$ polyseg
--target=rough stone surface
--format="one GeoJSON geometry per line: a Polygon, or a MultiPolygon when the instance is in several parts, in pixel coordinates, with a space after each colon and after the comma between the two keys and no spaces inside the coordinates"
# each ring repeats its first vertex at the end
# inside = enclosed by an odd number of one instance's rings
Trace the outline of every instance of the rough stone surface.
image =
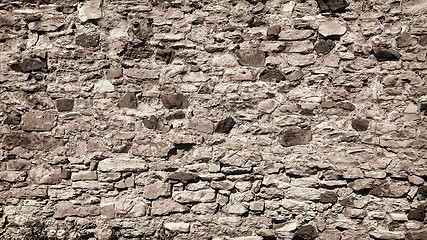
{"type": "Polygon", "coordinates": [[[294,127],[286,130],[280,135],[280,144],[283,146],[288,147],[308,144],[312,139],[312,135],[310,130],[308,129],[303,129],[294,127]]]}
{"type": "Polygon", "coordinates": [[[396,61],[400,59],[400,53],[392,49],[389,49],[381,47],[374,47],[372,48],[375,58],[379,61],[396,61]]]}
{"type": "Polygon", "coordinates": [[[351,124],[352,128],[357,131],[364,131],[368,130],[369,124],[369,120],[365,119],[354,119],[351,124]]]}
{"type": "Polygon", "coordinates": [[[118,107],[121,108],[127,108],[136,109],[137,107],[137,103],[136,94],[134,93],[127,93],[122,96],[122,97],[118,102],[118,107]]]}
{"type": "Polygon", "coordinates": [[[327,22],[320,23],[318,31],[323,37],[340,36],[344,35],[345,34],[347,29],[345,25],[344,26],[341,22],[334,20],[331,21],[327,21],[327,22]]]}
{"type": "Polygon", "coordinates": [[[164,106],[169,109],[182,109],[187,107],[188,105],[188,96],[186,96],[181,93],[178,93],[174,94],[165,94],[161,95],[161,100],[164,106]]]}
{"type": "Polygon", "coordinates": [[[22,126],[23,130],[28,131],[50,131],[55,125],[56,121],[56,117],[53,113],[45,112],[42,113],[38,112],[32,112],[34,113],[29,113],[25,114],[22,118],[22,126]]]}
{"type": "Polygon", "coordinates": [[[218,122],[215,128],[215,132],[218,133],[224,133],[228,134],[233,128],[236,123],[234,119],[232,117],[228,117],[218,122]]]}
{"type": "Polygon", "coordinates": [[[60,99],[56,100],[56,109],[60,112],[68,112],[73,110],[74,106],[74,99],[60,99]]]}
{"type": "Polygon", "coordinates": [[[247,49],[240,49],[236,51],[237,59],[240,64],[244,66],[261,67],[265,66],[265,53],[259,50],[247,49]]]}
{"type": "Polygon", "coordinates": [[[296,229],[295,234],[293,240],[312,240],[318,237],[318,233],[316,228],[312,225],[304,225],[296,229]]]}
{"type": "Polygon", "coordinates": [[[345,0],[317,0],[318,5],[321,11],[332,11],[332,12],[344,10],[350,4],[345,0]]]}
{"type": "Polygon", "coordinates": [[[326,54],[330,52],[335,46],[335,43],[331,40],[319,40],[314,46],[314,50],[319,54],[326,54]]]}

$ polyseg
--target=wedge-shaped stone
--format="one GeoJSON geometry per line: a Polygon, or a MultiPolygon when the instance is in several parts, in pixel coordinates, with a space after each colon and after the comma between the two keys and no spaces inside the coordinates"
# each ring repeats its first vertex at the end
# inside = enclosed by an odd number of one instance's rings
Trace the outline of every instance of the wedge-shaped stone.
{"type": "Polygon", "coordinates": [[[137,159],[109,158],[110,159],[105,159],[99,162],[98,166],[98,170],[100,171],[107,172],[137,172],[144,171],[148,170],[148,167],[146,161],[141,159],[137,159]]]}
{"type": "Polygon", "coordinates": [[[216,198],[216,192],[211,189],[207,189],[209,190],[191,191],[178,191],[173,193],[173,199],[178,202],[181,203],[198,203],[203,202],[205,203],[210,202],[214,202],[216,198]]]}

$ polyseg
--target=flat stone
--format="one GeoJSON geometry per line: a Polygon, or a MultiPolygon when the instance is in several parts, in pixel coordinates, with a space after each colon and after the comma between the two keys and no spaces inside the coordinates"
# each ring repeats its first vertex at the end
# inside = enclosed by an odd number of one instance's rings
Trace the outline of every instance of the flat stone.
{"type": "Polygon", "coordinates": [[[39,165],[32,167],[28,172],[28,177],[32,183],[33,182],[34,182],[38,184],[56,184],[61,182],[61,168],[49,166],[50,165],[39,165]]]}
{"type": "Polygon", "coordinates": [[[275,100],[271,99],[267,99],[260,102],[257,107],[257,110],[263,113],[265,113],[269,114],[273,112],[276,108],[278,104],[277,103],[275,100]]]}
{"type": "Polygon", "coordinates": [[[38,71],[45,70],[48,68],[47,63],[47,55],[45,55],[45,57],[38,56],[33,58],[29,57],[24,58],[17,62],[11,63],[10,65],[12,70],[26,73],[34,71],[38,71]]]}
{"type": "Polygon", "coordinates": [[[345,9],[350,4],[345,0],[317,0],[318,4],[319,7],[322,12],[327,11],[333,11],[333,12],[337,11],[341,11],[345,9]]]}
{"type": "Polygon", "coordinates": [[[276,68],[267,68],[260,74],[259,79],[260,81],[273,82],[278,82],[286,80],[284,75],[281,71],[276,68]]]}
{"type": "Polygon", "coordinates": [[[233,190],[235,183],[229,180],[225,180],[223,181],[213,181],[210,183],[210,187],[214,189],[221,190],[233,190]]]}
{"type": "Polygon", "coordinates": [[[181,93],[175,93],[171,94],[164,94],[160,97],[163,104],[166,108],[171,109],[182,109],[187,108],[189,104],[188,100],[188,96],[181,93]]]}
{"type": "Polygon", "coordinates": [[[10,113],[12,114],[8,114],[3,122],[3,124],[15,125],[19,125],[21,122],[21,116],[20,114],[10,113]]]}
{"type": "Polygon", "coordinates": [[[133,144],[132,153],[132,154],[137,156],[154,157],[167,157],[169,153],[170,150],[174,148],[173,144],[169,142],[164,141],[162,142],[155,141],[141,140],[136,139],[133,144]]]}
{"type": "Polygon", "coordinates": [[[350,207],[346,207],[343,212],[344,215],[349,218],[356,219],[361,219],[365,218],[367,214],[365,210],[361,209],[352,208],[350,207]]]}
{"type": "Polygon", "coordinates": [[[36,198],[47,198],[48,196],[47,190],[47,186],[39,185],[33,184],[35,185],[30,185],[25,187],[17,188],[13,188],[8,191],[8,193],[11,197],[18,198],[26,199],[31,198],[31,199],[36,198]]]}
{"type": "Polygon", "coordinates": [[[424,186],[420,186],[418,189],[418,198],[419,200],[423,200],[427,199],[427,185],[422,185],[424,186]]]}
{"type": "Polygon", "coordinates": [[[0,179],[1,181],[14,182],[20,182],[25,181],[25,179],[27,175],[25,171],[17,171],[5,170],[7,171],[2,170],[1,172],[0,170],[0,179]]]}
{"type": "Polygon", "coordinates": [[[218,122],[215,128],[215,133],[226,133],[226,134],[230,133],[230,132],[236,123],[232,117],[227,117],[227,118],[218,122]]]}
{"type": "Polygon", "coordinates": [[[320,39],[314,46],[314,50],[319,54],[326,54],[330,52],[335,46],[335,45],[334,41],[330,40],[326,40],[320,39]]]}
{"type": "Polygon", "coordinates": [[[211,189],[207,189],[209,190],[191,191],[174,191],[173,194],[173,200],[180,203],[199,203],[201,202],[206,203],[211,202],[215,202],[216,198],[216,192],[211,189]]]}
{"type": "Polygon", "coordinates": [[[320,196],[320,202],[323,203],[336,203],[338,201],[338,197],[336,193],[337,192],[331,191],[327,191],[323,193],[320,196]]]}
{"type": "Polygon", "coordinates": [[[165,62],[167,64],[171,63],[172,62],[175,55],[175,51],[173,49],[167,48],[165,49],[160,49],[156,51],[156,59],[165,62]]]}
{"type": "Polygon", "coordinates": [[[265,65],[265,54],[263,51],[251,49],[238,49],[237,51],[236,49],[236,54],[239,64],[244,65],[242,66],[262,67],[265,65]]]}
{"type": "Polygon", "coordinates": [[[427,44],[427,35],[424,35],[420,37],[419,40],[419,44],[422,46],[426,46],[427,44]]]}
{"type": "Polygon", "coordinates": [[[143,196],[146,199],[150,200],[154,200],[160,197],[167,197],[171,196],[171,186],[169,183],[157,182],[156,183],[150,184],[145,187],[145,190],[143,196]]]}
{"type": "Polygon", "coordinates": [[[31,133],[27,133],[16,133],[6,134],[3,138],[3,148],[9,150],[15,147],[20,146],[26,149],[31,150],[38,150],[54,148],[60,147],[65,145],[65,141],[49,136],[43,136],[31,133]]]}
{"type": "Polygon", "coordinates": [[[375,231],[369,233],[371,237],[376,238],[374,239],[391,240],[396,240],[405,239],[405,235],[406,235],[404,231],[375,231]]]}
{"type": "Polygon", "coordinates": [[[373,188],[375,180],[373,179],[356,179],[355,181],[348,184],[349,187],[353,189],[353,190],[357,192],[365,190],[369,190],[373,188]]]}
{"type": "Polygon", "coordinates": [[[58,19],[50,18],[52,19],[48,19],[40,21],[35,21],[31,22],[28,24],[28,28],[33,31],[48,32],[52,32],[57,30],[62,26],[64,25],[64,20],[62,19],[58,19]]]}
{"type": "Polygon", "coordinates": [[[410,209],[407,216],[407,217],[409,220],[424,221],[424,220],[426,216],[426,212],[425,210],[426,206],[422,204],[417,207],[418,208],[410,209]]]}
{"type": "Polygon", "coordinates": [[[59,219],[70,216],[86,217],[91,216],[97,216],[101,214],[101,210],[99,206],[94,205],[82,206],[73,205],[72,203],[68,202],[61,202],[63,203],[58,203],[55,207],[55,213],[53,216],[54,218],[59,219]]]}
{"type": "Polygon", "coordinates": [[[280,144],[285,147],[289,147],[293,146],[302,145],[308,144],[312,139],[312,135],[310,130],[308,129],[302,129],[297,127],[293,127],[293,128],[288,129],[281,133],[280,140],[280,144]]]}
{"type": "Polygon", "coordinates": [[[190,225],[189,223],[181,222],[169,222],[164,224],[164,227],[170,231],[176,232],[187,233],[190,231],[190,225]]]}
{"type": "Polygon", "coordinates": [[[411,184],[418,185],[422,185],[424,183],[424,179],[420,177],[413,175],[415,176],[409,176],[408,179],[411,184]]]}
{"type": "Polygon", "coordinates": [[[163,215],[168,215],[174,213],[182,213],[187,212],[190,210],[187,206],[179,204],[171,199],[158,199],[152,202],[152,204],[151,213],[156,216],[163,215]]]}
{"type": "Polygon", "coordinates": [[[196,72],[190,72],[186,74],[182,77],[182,81],[185,82],[190,82],[194,83],[199,82],[206,82],[209,78],[206,74],[200,71],[196,72]]]}
{"type": "Polygon", "coordinates": [[[93,91],[98,93],[102,93],[113,92],[115,91],[115,89],[112,83],[108,80],[99,80],[94,86],[93,91]]]}
{"type": "Polygon", "coordinates": [[[99,45],[100,37],[99,33],[83,33],[76,36],[76,40],[75,40],[77,45],[87,48],[90,47],[95,47],[99,45]]]}
{"type": "Polygon", "coordinates": [[[106,71],[106,75],[107,79],[114,79],[121,78],[123,75],[123,69],[120,67],[111,67],[106,71]]]}
{"type": "Polygon", "coordinates": [[[237,61],[236,57],[228,53],[223,53],[225,54],[217,54],[213,56],[212,61],[212,66],[217,67],[234,67],[238,65],[238,61],[237,61]]]}
{"type": "Polygon", "coordinates": [[[56,121],[56,115],[50,112],[32,112],[25,114],[22,118],[22,129],[25,131],[48,131],[52,130],[55,125],[56,121]]]}
{"type": "Polygon", "coordinates": [[[55,101],[56,105],[56,109],[60,112],[68,112],[73,110],[74,106],[74,99],[72,99],[60,98],[62,99],[58,99],[55,101]]]}
{"type": "Polygon", "coordinates": [[[409,183],[395,180],[383,180],[376,186],[370,191],[370,194],[380,197],[401,197],[405,194],[410,190],[410,186],[409,183]]]}
{"type": "Polygon", "coordinates": [[[97,180],[97,172],[95,171],[80,171],[78,172],[73,172],[71,176],[71,179],[74,181],[94,180],[97,180]]]}
{"type": "Polygon", "coordinates": [[[318,233],[316,228],[312,225],[304,225],[299,227],[298,227],[296,231],[295,232],[294,239],[303,240],[312,240],[318,237],[318,233]]]}
{"type": "Polygon", "coordinates": [[[250,202],[249,207],[250,210],[253,211],[259,212],[264,211],[265,205],[265,201],[263,200],[257,200],[259,201],[250,202]]]}
{"type": "Polygon", "coordinates": [[[408,234],[409,239],[412,239],[421,240],[425,239],[425,236],[427,236],[427,227],[423,227],[422,229],[418,230],[413,230],[410,232],[408,234]]]}
{"type": "Polygon", "coordinates": [[[310,37],[315,32],[312,30],[302,30],[291,28],[284,28],[286,29],[282,29],[279,35],[279,40],[292,41],[300,40],[304,40],[310,37]]]}
{"type": "Polygon", "coordinates": [[[192,173],[188,172],[174,172],[170,174],[169,173],[168,179],[182,181],[190,182],[194,182],[198,181],[199,178],[197,174],[192,173]]]}
{"type": "Polygon", "coordinates": [[[352,128],[357,131],[367,131],[369,127],[369,121],[367,119],[363,119],[357,118],[359,119],[354,119],[351,124],[352,128]]]}
{"type": "Polygon", "coordinates": [[[337,36],[341,36],[345,34],[347,29],[345,25],[342,23],[336,20],[331,20],[333,21],[324,22],[320,23],[319,28],[318,30],[321,35],[325,37],[337,36]]]}
{"type": "Polygon", "coordinates": [[[136,109],[137,107],[137,101],[136,94],[132,92],[128,92],[123,95],[118,102],[118,107],[121,108],[127,108],[136,109]]]}
{"type": "Polygon", "coordinates": [[[146,161],[142,159],[137,159],[115,158],[109,158],[107,159],[101,160],[98,164],[98,170],[104,172],[136,172],[149,170],[146,161]]]}
{"type": "Polygon", "coordinates": [[[379,61],[396,61],[400,59],[400,53],[394,50],[381,47],[374,47],[372,48],[375,58],[379,61]]]}
{"type": "Polygon", "coordinates": [[[217,203],[200,203],[195,205],[191,208],[191,212],[195,214],[203,214],[201,215],[209,214],[213,214],[217,211],[218,205],[217,203]]]}
{"type": "Polygon", "coordinates": [[[314,54],[305,54],[291,53],[286,55],[286,58],[289,64],[293,66],[303,67],[311,65],[315,63],[316,61],[316,55],[314,54]]]}
{"type": "Polygon", "coordinates": [[[152,70],[135,68],[133,69],[125,69],[125,75],[131,78],[132,78],[143,81],[152,80],[156,80],[159,78],[160,74],[161,73],[157,70],[152,70]]]}
{"type": "Polygon", "coordinates": [[[313,52],[314,46],[311,41],[307,40],[303,40],[305,41],[294,41],[288,42],[284,52],[291,53],[302,53],[304,54],[313,52]]]}
{"type": "Polygon", "coordinates": [[[229,205],[226,207],[226,211],[230,214],[239,215],[239,216],[244,214],[248,212],[247,208],[245,207],[241,204],[232,204],[234,205],[229,205]]]}
{"type": "Polygon", "coordinates": [[[81,22],[86,22],[89,20],[97,20],[101,18],[102,18],[103,14],[103,9],[102,9],[104,2],[103,0],[85,0],[84,2],[80,2],[78,6],[78,17],[81,22]]]}
{"type": "Polygon", "coordinates": [[[197,131],[210,134],[213,133],[214,129],[214,125],[212,121],[208,120],[202,120],[190,119],[189,122],[189,128],[191,128],[197,130],[197,131]]]}

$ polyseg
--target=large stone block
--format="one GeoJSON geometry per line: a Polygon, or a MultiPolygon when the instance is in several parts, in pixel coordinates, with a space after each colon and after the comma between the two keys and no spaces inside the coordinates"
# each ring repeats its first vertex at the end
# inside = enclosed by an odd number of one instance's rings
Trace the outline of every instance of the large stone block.
{"type": "Polygon", "coordinates": [[[173,193],[173,198],[176,202],[183,203],[198,203],[202,202],[206,203],[210,202],[214,202],[216,198],[216,192],[211,189],[207,189],[209,190],[191,191],[177,191],[173,193]]]}
{"type": "Polygon", "coordinates": [[[122,158],[109,158],[107,159],[101,160],[98,164],[98,170],[104,172],[137,172],[149,170],[146,161],[142,159],[122,158]]]}
{"type": "Polygon", "coordinates": [[[240,50],[236,50],[236,55],[240,64],[244,66],[261,67],[265,66],[265,54],[263,51],[251,49],[238,49],[240,50]]]}
{"type": "Polygon", "coordinates": [[[280,144],[283,146],[288,147],[308,144],[312,139],[312,135],[310,129],[302,129],[297,127],[293,127],[288,129],[283,132],[282,133],[280,137],[280,144]]]}
{"type": "Polygon", "coordinates": [[[31,112],[26,114],[22,117],[22,129],[26,131],[50,131],[54,127],[56,122],[56,115],[50,112],[31,112]]]}

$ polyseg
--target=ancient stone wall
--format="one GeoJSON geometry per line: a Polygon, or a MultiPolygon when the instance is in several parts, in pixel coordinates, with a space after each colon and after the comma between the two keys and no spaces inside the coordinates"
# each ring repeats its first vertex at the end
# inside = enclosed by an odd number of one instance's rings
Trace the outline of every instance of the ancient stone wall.
{"type": "Polygon", "coordinates": [[[1,0],[0,6],[0,239],[224,239],[244,240],[303,239],[344,240],[355,239],[427,239],[426,214],[427,182],[427,63],[427,2],[422,0],[17,0],[1,0]]]}

